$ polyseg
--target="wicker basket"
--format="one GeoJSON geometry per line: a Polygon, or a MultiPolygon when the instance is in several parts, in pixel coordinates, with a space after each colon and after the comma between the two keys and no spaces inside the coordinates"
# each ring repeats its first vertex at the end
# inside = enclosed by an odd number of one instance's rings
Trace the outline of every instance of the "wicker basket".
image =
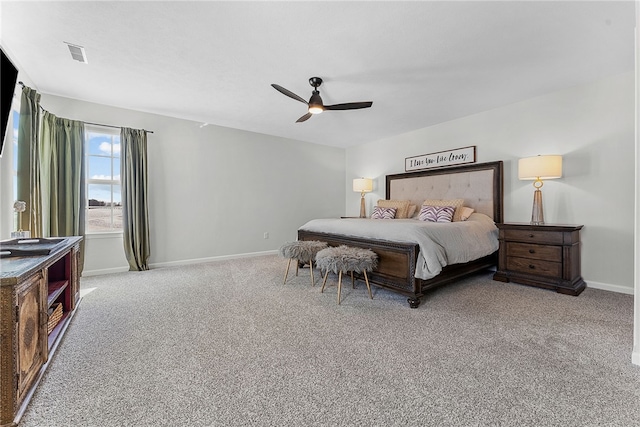
{"type": "Polygon", "coordinates": [[[62,303],[53,304],[49,311],[50,311],[47,328],[47,332],[49,335],[52,331],[60,321],[62,317],[63,311],[63,307],[62,303]]]}

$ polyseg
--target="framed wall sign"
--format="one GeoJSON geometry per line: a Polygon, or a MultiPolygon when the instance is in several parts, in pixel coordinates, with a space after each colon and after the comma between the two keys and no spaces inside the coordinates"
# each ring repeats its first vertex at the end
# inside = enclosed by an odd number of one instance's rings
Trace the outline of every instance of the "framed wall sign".
{"type": "Polygon", "coordinates": [[[476,146],[471,146],[450,150],[405,158],[405,172],[433,168],[476,162],[476,146]]]}

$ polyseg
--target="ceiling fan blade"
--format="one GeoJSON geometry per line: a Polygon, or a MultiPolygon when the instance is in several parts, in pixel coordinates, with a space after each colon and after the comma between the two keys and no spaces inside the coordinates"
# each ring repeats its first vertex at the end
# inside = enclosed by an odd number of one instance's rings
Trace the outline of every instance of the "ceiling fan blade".
{"type": "Polygon", "coordinates": [[[297,123],[303,122],[309,119],[313,114],[309,113],[307,113],[299,118],[296,122],[297,123]]]}
{"type": "Polygon", "coordinates": [[[305,100],[301,97],[292,92],[287,89],[280,86],[276,84],[271,84],[271,86],[283,94],[291,98],[299,101],[305,104],[306,105],[308,105],[307,101],[305,100]]]}
{"type": "Polygon", "coordinates": [[[372,102],[354,102],[352,103],[347,103],[331,105],[325,105],[324,108],[326,110],[346,110],[357,109],[368,108],[372,106],[372,102]]]}

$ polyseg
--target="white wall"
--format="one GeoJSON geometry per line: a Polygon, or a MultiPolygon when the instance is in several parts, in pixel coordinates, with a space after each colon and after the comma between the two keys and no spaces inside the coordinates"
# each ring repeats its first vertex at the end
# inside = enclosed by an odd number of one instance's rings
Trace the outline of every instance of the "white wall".
{"type": "Polygon", "coordinates": [[[351,179],[361,176],[375,178],[374,192],[367,194],[367,211],[371,212],[376,200],[385,197],[385,174],[404,172],[404,158],[412,156],[473,145],[477,146],[477,162],[504,160],[505,222],[530,222],[533,197],[532,181],[518,181],[517,172],[517,158],[540,154],[563,154],[564,177],[560,179],[545,182],[543,190],[546,223],[582,224],[582,273],[589,286],[633,293],[634,229],[634,73],[630,72],[587,85],[576,87],[401,135],[347,149],[346,205],[348,215],[357,215],[359,211],[359,195],[351,191],[351,179]]]}
{"type": "MultiPolygon", "coordinates": [[[[202,128],[195,122],[117,108],[43,94],[41,103],[43,107],[58,116],[91,122],[146,129],[155,132],[148,135],[149,184],[149,208],[151,232],[151,265],[162,265],[276,250],[286,241],[296,239],[297,228],[310,219],[317,217],[338,217],[344,213],[345,151],[341,149],[209,125],[202,128]],[[269,233],[269,239],[262,238],[265,232],[269,233]]],[[[125,270],[127,265],[122,250],[121,236],[90,238],[86,242],[85,274],[125,270]]]]}

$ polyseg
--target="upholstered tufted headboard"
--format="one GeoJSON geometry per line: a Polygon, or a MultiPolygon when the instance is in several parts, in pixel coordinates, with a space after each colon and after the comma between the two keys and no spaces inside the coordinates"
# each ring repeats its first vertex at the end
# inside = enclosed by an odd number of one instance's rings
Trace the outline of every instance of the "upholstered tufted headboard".
{"type": "Polygon", "coordinates": [[[465,201],[464,205],[472,208],[492,218],[497,223],[503,222],[503,161],[491,162],[434,169],[386,176],[386,199],[403,200],[408,200],[420,207],[425,199],[450,199],[463,198],[465,201]]]}

